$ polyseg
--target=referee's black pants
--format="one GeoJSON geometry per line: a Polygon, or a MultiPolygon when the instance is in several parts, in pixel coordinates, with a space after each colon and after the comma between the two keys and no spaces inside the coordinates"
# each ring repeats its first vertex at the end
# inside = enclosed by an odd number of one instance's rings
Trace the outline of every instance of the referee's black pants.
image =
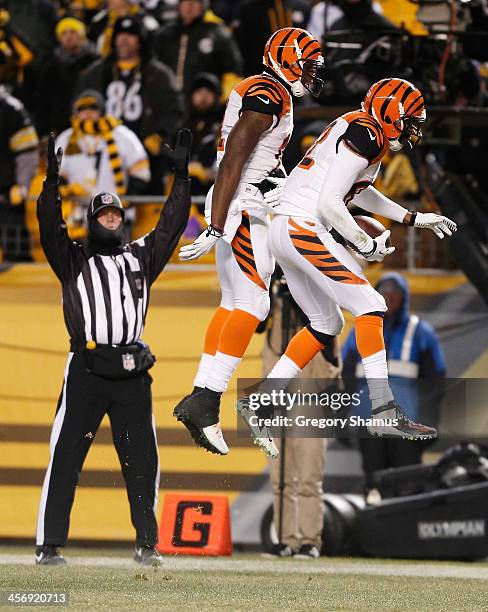
{"type": "Polygon", "coordinates": [[[69,353],[64,376],[64,383],[59,400],[50,442],[50,460],[43,486],[39,510],[37,530],[37,544],[64,546],[68,536],[71,509],[83,464],[94,437],[105,413],[109,416],[114,444],[119,458],[130,504],[132,522],[136,531],[136,546],[153,545],[157,542],[157,524],[155,515],[159,483],[159,466],[157,446],[152,410],[151,376],[147,373],[135,378],[121,381],[106,380],[86,371],[82,352],[69,353]]]}

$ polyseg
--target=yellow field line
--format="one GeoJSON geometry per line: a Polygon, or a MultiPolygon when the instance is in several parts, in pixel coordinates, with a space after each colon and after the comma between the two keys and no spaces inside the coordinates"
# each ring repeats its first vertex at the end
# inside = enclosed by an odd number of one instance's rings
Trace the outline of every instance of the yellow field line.
{"type": "MultiPolygon", "coordinates": [[[[199,472],[219,474],[260,474],[266,466],[266,457],[255,448],[233,448],[227,457],[222,457],[203,452],[202,449],[190,446],[186,447],[170,445],[166,446],[160,445],[159,449],[161,472],[195,472],[196,478],[199,472]]],[[[49,447],[48,443],[20,442],[1,442],[0,468],[46,469],[49,459],[49,447]]],[[[87,459],[84,465],[84,469],[105,471],[109,470],[120,471],[120,466],[115,449],[112,444],[101,444],[95,442],[89,451],[87,459]]]]}

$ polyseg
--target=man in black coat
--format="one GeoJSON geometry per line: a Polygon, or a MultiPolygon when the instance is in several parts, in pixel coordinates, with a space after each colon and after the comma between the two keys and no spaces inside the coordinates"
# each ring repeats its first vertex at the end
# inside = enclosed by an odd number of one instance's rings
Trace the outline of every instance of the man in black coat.
{"type": "Polygon", "coordinates": [[[98,59],[98,55],[95,50],[94,45],[86,39],[86,28],[82,21],[72,17],[67,17],[60,20],[56,27],[56,35],[60,44],[55,50],[52,59],[45,64],[40,78],[36,111],[36,124],[40,136],[46,135],[51,131],[57,134],[69,127],[74,90],[80,73],[98,59]]]}
{"type": "Polygon", "coordinates": [[[87,89],[94,89],[101,92],[106,101],[106,113],[119,119],[136,134],[143,143],[149,155],[152,180],[148,190],[152,193],[160,193],[162,189],[162,180],[165,169],[163,154],[163,142],[171,143],[183,119],[183,107],[181,99],[175,88],[174,75],[169,68],[152,57],[145,28],[138,17],[122,17],[115,23],[112,41],[112,50],[111,54],[95,63],[81,75],[78,83],[77,92],[87,89]]]}
{"type": "Polygon", "coordinates": [[[229,29],[222,24],[205,21],[205,13],[208,3],[204,0],[180,0],[178,7],[179,16],[176,21],[162,26],[153,36],[153,45],[155,52],[159,59],[170,67],[175,72],[177,89],[183,92],[187,103],[189,102],[192,84],[197,74],[204,72],[218,76],[225,100],[239,80],[242,73],[242,60],[240,51],[229,29]]]}

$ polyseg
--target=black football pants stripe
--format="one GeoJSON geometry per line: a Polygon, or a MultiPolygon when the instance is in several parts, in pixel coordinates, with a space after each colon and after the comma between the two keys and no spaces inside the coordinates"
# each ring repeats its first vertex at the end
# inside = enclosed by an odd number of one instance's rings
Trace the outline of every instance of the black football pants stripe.
{"type": "Polygon", "coordinates": [[[118,455],[126,485],[131,511],[131,519],[136,531],[136,542],[138,546],[155,544],[157,540],[157,524],[155,516],[155,507],[159,486],[159,463],[152,411],[151,390],[152,379],[149,374],[122,381],[110,381],[86,372],[82,354],[77,352],[69,355],[66,367],[64,382],[52,431],[50,446],[50,460],[43,485],[38,517],[37,544],[65,545],[68,536],[70,516],[76,488],[85,458],[105,413],[109,416],[114,444],[118,455]]]}

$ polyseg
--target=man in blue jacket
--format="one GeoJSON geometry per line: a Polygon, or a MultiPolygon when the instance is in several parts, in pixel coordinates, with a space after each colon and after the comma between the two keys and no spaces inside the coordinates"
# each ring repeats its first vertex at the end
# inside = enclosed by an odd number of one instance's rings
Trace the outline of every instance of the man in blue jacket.
{"type": "MultiPolygon", "coordinates": [[[[443,351],[435,331],[428,323],[409,311],[409,289],[407,281],[401,274],[389,273],[381,277],[376,287],[377,291],[384,297],[388,308],[384,318],[384,338],[391,384],[395,394],[411,420],[416,420],[419,416],[420,407],[417,385],[411,383],[412,379],[427,378],[431,381],[445,377],[446,367],[443,351]]],[[[366,492],[370,492],[372,488],[372,473],[377,470],[393,467],[399,467],[421,462],[421,456],[424,445],[418,441],[385,438],[379,439],[364,438],[359,440],[366,480],[366,492]]],[[[357,350],[354,330],[352,330],[342,348],[343,366],[343,376],[345,380],[355,377],[363,378],[361,359],[357,350]]],[[[363,401],[355,413],[363,418],[369,418],[369,407],[363,401]]],[[[426,419],[433,419],[434,402],[429,402],[429,412],[426,419]]],[[[377,496],[373,492],[372,499],[377,496]]]]}

